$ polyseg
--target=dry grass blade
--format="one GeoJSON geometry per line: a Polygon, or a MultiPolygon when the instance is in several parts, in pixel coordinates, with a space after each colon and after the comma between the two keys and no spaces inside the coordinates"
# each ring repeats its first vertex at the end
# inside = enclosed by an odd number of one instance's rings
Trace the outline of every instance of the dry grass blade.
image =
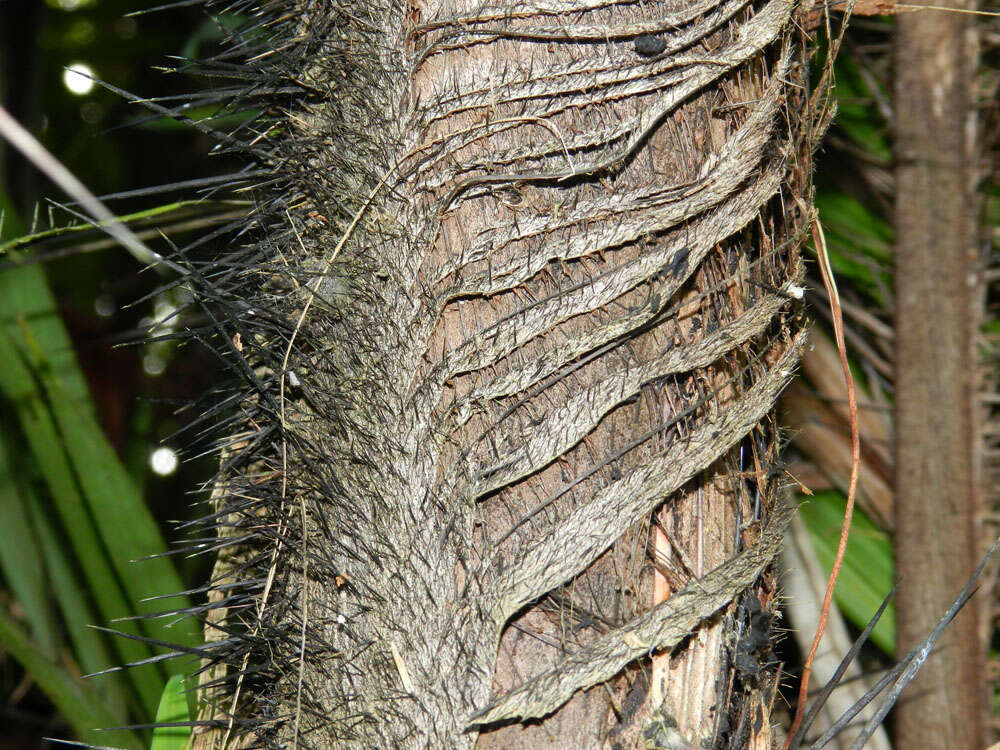
{"type": "MultiPolygon", "coordinates": [[[[891,600],[891,594],[883,599],[874,616],[870,618],[861,636],[852,642],[840,612],[836,609],[832,610],[823,646],[814,664],[811,691],[816,692],[800,727],[790,746],[792,750],[796,750],[808,732],[816,733],[824,731],[861,698],[867,686],[860,668],[854,661],[863,643],[867,643],[891,600]]],[[[787,602],[785,609],[800,648],[804,652],[809,646],[808,637],[816,629],[823,592],[826,586],[826,574],[822,567],[809,531],[801,515],[797,515],[790,527],[783,550],[784,572],[783,585],[787,602]]],[[[870,750],[889,750],[890,746],[887,733],[880,729],[870,746],[870,750]]],[[[838,737],[838,748],[845,750],[855,736],[850,731],[838,737]]]]}
{"type": "MultiPolygon", "coordinates": [[[[817,472],[822,474],[818,482],[813,479],[803,483],[815,491],[831,485],[845,492],[849,484],[852,461],[852,452],[848,424],[843,420],[819,398],[813,395],[801,382],[797,382],[786,391],[782,399],[782,411],[784,420],[794,431],[791,438],[793,445],[808,458],[813,469],[804,473],[807,477],[817,472]]],[[[887,471],[892,464],[885,465],[864,451],[862,458],[856,503],[883,529],[891,532],[893,525],[893,492],[887,471]]],[[[794,476],[799,477],[799,470],[793,470],[794,476]]],[[[809,352],[803,359],[808,359],[814,352],[809,352]]]]}
{"type": "Polygon", "coordinates": [[[829,295],[835,335],[847,389],[850,417],[852,448],[852,464],[847,499],[847,505],[837,551],[823,602],[819,626],[812,645],[804,663],[796,712],[783,750],[787,750],[801,723],[806,704],[809,676],[812,664],[822,638],[832,601],[834,588],[844,556],[854,505],[861,460],[860,439],[857,416],[857,409],[855,385],[847,359],[843,328],[843,320],[836,285],[830,265],[823,231],[818,219],[813,221],[813,235],[823,281],[829,295]]]}
{"type": "MultiPolygon", "coordinates": [[[[861,648],[867,641],[889,604],[895,591],[895,586],[890,594],[886,596],[879,608],[871,618],[865,628],[841,659],[836,669],[826,682],[820,693],[816,696],[797,731],[791,736],[789,744],[790,750],[797,750],[801,745],[805,735],[819,716],[821,711],[855,659],[861,648]]],[[[865,696],[861,696],[851,708],[857,707],[859,711],[863,708],[861,701],[865,696]]],[[[842,718],[833,724],[838,725],[842,718]]]]}

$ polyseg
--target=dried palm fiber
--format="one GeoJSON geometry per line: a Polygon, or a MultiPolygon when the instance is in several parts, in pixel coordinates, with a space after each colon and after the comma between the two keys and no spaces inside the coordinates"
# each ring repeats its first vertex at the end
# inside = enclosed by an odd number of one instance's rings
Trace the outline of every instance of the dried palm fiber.
{"type": "Polygon", "coordinates": [[[773,674],[733,665],[749,615],[735,603],[745,589],[767,606],[775,592],[772,576],[757,583],[776,553],[787,517],[777,502],[777,446],[771,406],[791,375],[805,340],[797,310],[800,241],[811,217],[810,154],[830,112],[815,111],[794,1],[661,3],[602,0],[533,0],[521,2],[311,2],[226,5],[249,21],[234,36],[233,52],[205,63],[208,72],[240,81],[233,106],[261,109],[261,116],[223,139],[274,176],[256,183],[260,206],[224,258],[192,264],[190,279],[215,323],[210,335],[243,384],[218,398],[206,418],[222,415],[221,466],[206,524],[218,532],[196,746],[409,747],[638,747],[646,723],[723,746],[755,747],[766,741],[773,674]]]}

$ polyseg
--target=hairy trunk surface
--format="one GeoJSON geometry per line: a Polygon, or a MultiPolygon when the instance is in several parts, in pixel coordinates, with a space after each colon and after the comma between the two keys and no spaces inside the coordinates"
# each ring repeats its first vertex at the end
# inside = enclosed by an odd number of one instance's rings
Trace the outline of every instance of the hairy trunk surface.
{"type": "MultiPolygon", "coordinates": [[[[979,559],[979,492],[974,464],[976,439],[974,337],[978,260],[972,91],[977,50],[974,25],[966,14],[927,12],[900,15],[896,35],[895,130],[897,139],[896,202],[896,457],[895,544],[900,581],[897,599],[897,652],[903,655],[926,636],[971,575],[979,559]]],[[[945,632],[935,655],[925,664],[896,707],[895,735],[897,747],[983,748],[984,744],[983,645],[980,641],[975,597],[945,632]]],[[[956,2],[954,8],[972,9],[974,2],[956,2]]]]}
{"type": "Polygon", "coordinates": [[[252,60],[256,77],[293,96],[271,111],[278,124],[247,139],[288,188],[283,200],[261,207],[260,242],[214,272],[213,301],[233,295],[219,327],[248,382],[214,498],[224,550],[216,569],[209,631],[220,663],[206,673],[204,746],[241,733],[250,742],[319,747],[642,747],[644,742],[768,748],[774,676],[767,668],[766,613],[776,592],[765,571],[777,551],[788,515],[778,505],[773,401],[790,378],[804,340],[793,308],[801,272],[798,249],[810,212],[810,150],[826,114],[813,112],[794,0],[697,0],[673,3],[600,0],[315,2],[265,13],[274,54],[252,60]]]}

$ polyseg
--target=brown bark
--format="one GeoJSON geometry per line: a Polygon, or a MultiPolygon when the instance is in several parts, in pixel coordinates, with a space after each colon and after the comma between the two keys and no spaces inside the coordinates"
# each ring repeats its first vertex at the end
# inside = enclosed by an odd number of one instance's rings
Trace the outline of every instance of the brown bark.
{"type": "MultiPolygon", "coordinates": [[[[256,306],[292,323],[258,354],[269,372],[293,372],[305,399],[278,392],[282,432],[268,461],[274,472],[221,494],[234,524],[273,534],[277,553],[261,555],[265,584],[250,631],[266,646],[275,679],[257,690],[278,717],[255,728],[265,740],[322,747],[499,748],[640,747],[648,724],[671,740],[758,748],[768,743],[773,676],[757,668],[762,646],[745,635],[751,596],[772,608],[773,581],[763,573],[777,552],[786,515],[777,505],[772,408],[804,346],[795,305],[802,271],[798,250],[810,213],[810,155],[820,116],[811,108],[795,1],[698,0],[669,7],[626,0],[433,1],[340,3],[307,1],[297,38],[317,39],[325,54],[294,75],[316,93],[286,123],[297,142],[280,153],[303,171],[288,227],[262,283],[288,291],[256,306]],[[657,523],[671,549],[657,549],[672,596],[656,602],[648,544],[657,523]],[[649,698],[652,654],[666,677],[649,698]]],[[[248,432],[274,417],[273,411],[247,418],[248,432]]],[[[255,654],[229,663],[243,671],[255,654]]]]}
{"type": "MultiPolygon", "coordinates": [[[[896,213],[897,238],[896,255],[896,555],[901,582],[898,595],[897,654],[904,654],[926,635],[966,582],[976,565],[980,540],[977,533],[978,494],[973,464],[975,437],[973,335],[977,256],[971,99],[976,44],[969,15],[928,11],[899,16],[895,51],[896,213]]],[[[975,598],[945,633],[934,656],[926,663],[897,706],[895,730],[897,748],[983,748],[983,648],[978,637],[975,598]]],[[[961,1],[947,4],[968,10],[974,3],[961,1]]]]}

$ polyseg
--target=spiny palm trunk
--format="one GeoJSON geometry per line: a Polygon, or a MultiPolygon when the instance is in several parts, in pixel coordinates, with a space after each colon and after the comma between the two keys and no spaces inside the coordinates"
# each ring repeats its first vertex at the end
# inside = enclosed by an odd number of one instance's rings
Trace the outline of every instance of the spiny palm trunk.
{"type": "Polygon", "coordinates": [[[772,403],[792,372],[803,342],[793,311],[801,233],[809,218],[809,153],[815,130],[793,0],[705,0],[668,4],[605,0],[316,2],[278,16],[282,82],[302,89],[257,146],[291,185],[254,254],[258,274],[239,280],[238,356],[256,374],[216,497],[230,551],[218,564],[216,582],[244,582],[250,604],[239,610],[230,588],[220,587],[210,630],[228,667],[208,711],[224,728],[203,741],[242,731],[249,740],[315,747],[636,747],[646,739],[767,747],[772,676],[756,667],[766,648],[745,633],[752,614],[774,594],[770,579],[757,583],[777,549],[787,514],[777,509],[772,403]]]}

